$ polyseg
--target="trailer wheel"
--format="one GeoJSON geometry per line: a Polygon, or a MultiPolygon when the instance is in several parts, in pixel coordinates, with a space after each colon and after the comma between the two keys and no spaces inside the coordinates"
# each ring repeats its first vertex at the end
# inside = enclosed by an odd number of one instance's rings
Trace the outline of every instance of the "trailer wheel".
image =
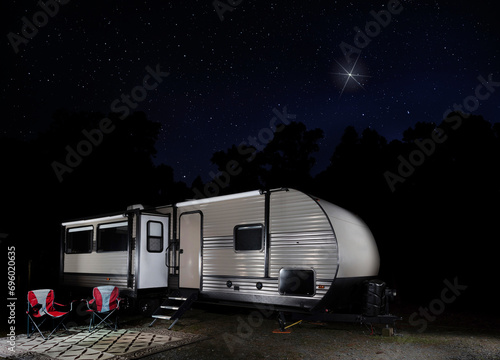
{"type": "Polygon", "coordinates": [[[385,310],[386,304],[386,285],[384,281],[378,280],[370,280],[365,283],[364,305],[364,309],[363,313],[368,316],[377,316],[383,314],[385,310]]]}
{"type": "Polygon", "coordinates": [[[147,317],[151,317],[155,310],[156,311],[160,304],[160,303],[159,299],[154,299],[151,298],[147,299],[140,299],[138,305],[139,309],[138,309],[142,316],[147,317]]]}

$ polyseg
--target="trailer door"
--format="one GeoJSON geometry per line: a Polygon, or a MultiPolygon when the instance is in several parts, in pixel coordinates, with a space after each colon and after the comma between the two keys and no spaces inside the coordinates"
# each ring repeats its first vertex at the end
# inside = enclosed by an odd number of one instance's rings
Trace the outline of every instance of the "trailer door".
{"type": "Polygon", "coordinates": [[[137,289],[168,287],[168,269],[165,260],[165,255],[168,246],[169,232],[169,216],[161,216],[141,215],[140,232],[140,238],[137,245],[139,252],[138,275],[138,280],[137,289]]]}
{"type": "Polygon", "coordinates": [[[181,213],[179,220],[179,286],[182,288],[200,289],[201,268],[201,252],[202,230],[202,213],[198,211],[194,212],[181,213]]]}

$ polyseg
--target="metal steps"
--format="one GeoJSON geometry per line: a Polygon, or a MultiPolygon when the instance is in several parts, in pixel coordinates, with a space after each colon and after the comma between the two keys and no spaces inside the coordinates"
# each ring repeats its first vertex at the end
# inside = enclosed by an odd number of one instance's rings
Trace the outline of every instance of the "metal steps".
{"type": "Polygon", "coordinates": [[[194,292],[187,297],[172,296],[167,298],[153,314],[151,317],[155,319],[150,323],[149,328],[159,319],[164,320],[173,320],[172,324],[168,328],[169,330],[173,327],[186,311],[190,309],[192,305],[198,298],[198,292],[194,292]],[[170,314],[166,314],[167,311],[170,311],[170,314]],[[173,303],[178,303],[174,305],[173,303]]]}

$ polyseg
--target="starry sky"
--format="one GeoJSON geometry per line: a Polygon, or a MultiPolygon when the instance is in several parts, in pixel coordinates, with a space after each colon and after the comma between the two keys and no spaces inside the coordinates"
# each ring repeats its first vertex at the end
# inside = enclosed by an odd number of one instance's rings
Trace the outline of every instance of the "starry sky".
{"type": "Polygon", "coordinates": [[[161,123],[161,131],[157,144],[156,164],[164,163],[173,167],[176,179],[190,184],[198,174],[207,181],[209,171],[217,170],[209,161],[213,153],[239,144],[269,126],[271,119],[284,109],[309,129],[320,128],[324,130],[314,172],[324,170],[346,126],[353,125],[359,132],[370,126],[389,140],[402,138],[402,132],[419,121],[439,123],[447,109],[465,104],[490,122],[499,122],[500,87],[484,100],[476,100],[475,91],[481,80],[500,81],[500,31],[493,1],[295,1],[209,0],[187,1],[87,1],[65,0],[56,5],[42,1],[46,8],[35,1],[2,2],[2,28],[4,36],[2,45],[1,98],[4,111],[0,135],[29,139],[48,128],[53,113],[58,109],[108,113],[123,104],[122,95],[130,97],[135,88],[134,110],[145,112],[150,120],[161,123]],[[170,73],[153,89],[140,92],[148,68],[170,73]]]}

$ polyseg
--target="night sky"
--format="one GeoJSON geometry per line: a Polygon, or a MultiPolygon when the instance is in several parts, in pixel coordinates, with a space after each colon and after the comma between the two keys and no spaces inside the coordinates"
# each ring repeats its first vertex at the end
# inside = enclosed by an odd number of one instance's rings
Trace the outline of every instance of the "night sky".
{"type": "Polygon", "coordinates": [[[229,1],[88,1],[64,0],[56,7],[48,0],[45,11],[37,1],[2,2],[2,27],[4,38],[2,49],[1,96],[4,113],[0,135],[30,139],[47,130],[54,112],[61,108],[78,112],[142,111],[152,120],[162,125],[157,145],[156,164],[164,163],[174,168],[176,178],[190,184],[198,174],[205,180],[215,167],[209,162],[213,153],[258,136],[262,129],[269,128],[272,118],[286,109],[290,117],[305,124],[308,129],[320,128],[325,131],[314,172],[324,170],[346,126],[351,125],[360,131],[369,126],[388,139],[401,139],[402,132],[419,121],[440,123],[445,112],[455,104],[493,123],[499,121],[500,99],[500,56],[498,16],[492,1],[451,1],[447,2],[413,1],[229,1]],[[153,90],[141,90],[145,76],[149,74],[149,85],[156,85],[151,72],[159,71],[163,74],[153,90]],[[132,99],[128,106],[122,98],[122,94],[132,99]],[[489,94],[484,84],[487,80],[491,89],[489,94]]]}

